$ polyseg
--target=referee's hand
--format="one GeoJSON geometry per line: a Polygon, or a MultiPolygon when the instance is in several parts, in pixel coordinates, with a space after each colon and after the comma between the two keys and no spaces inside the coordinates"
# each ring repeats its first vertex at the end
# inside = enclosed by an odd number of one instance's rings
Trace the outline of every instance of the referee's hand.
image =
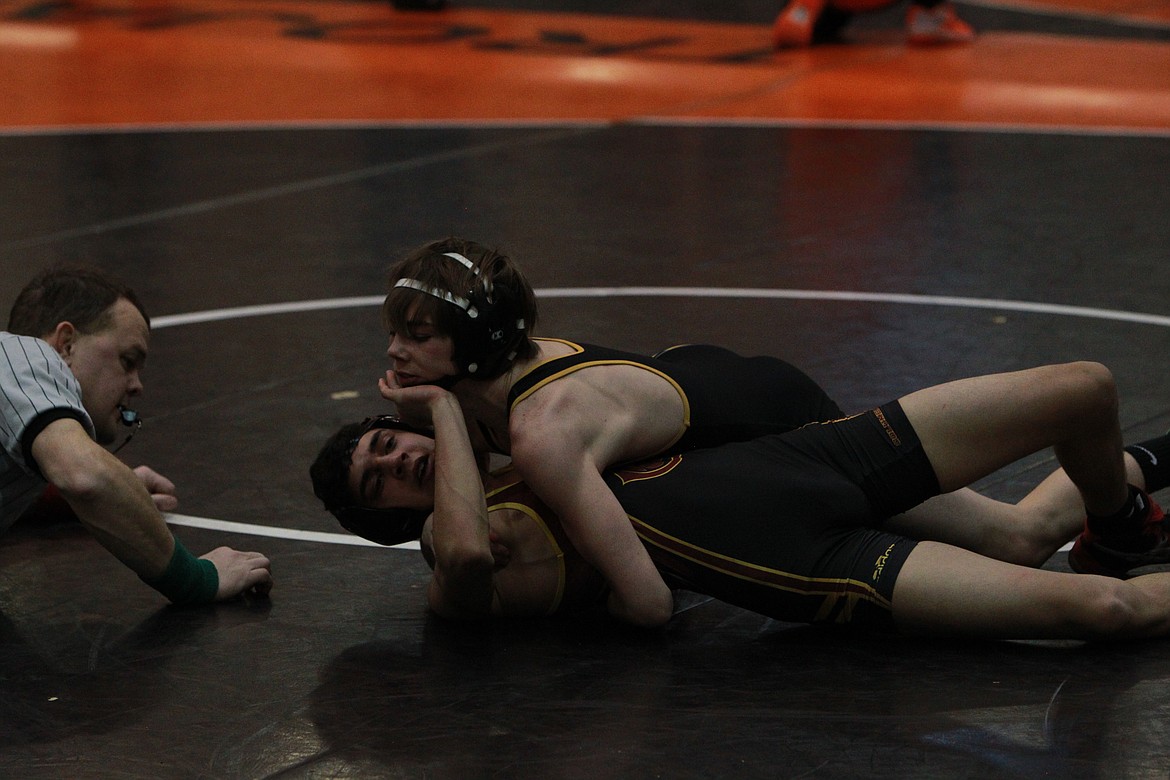
{"type": "Polygon", "coordinates": [[[149,493],[157,509],[161,512],[172,512],[179,506],[175,485],[169,480],[146,466],[138,466],[132,470],[143,483],[149,493]]]}

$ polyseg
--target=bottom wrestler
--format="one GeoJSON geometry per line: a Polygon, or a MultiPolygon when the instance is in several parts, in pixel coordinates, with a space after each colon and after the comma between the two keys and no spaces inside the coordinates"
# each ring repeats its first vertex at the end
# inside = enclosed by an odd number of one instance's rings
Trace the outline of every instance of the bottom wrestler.
{"type": "MultiPolygon", "coordinates": [[[[787,621],[891,626],[903,631],[1008,638],[1118,638],[1170,633],[1170,573],[1147,574],[1130,579],[1063,573],[1011,564],[938,542],[910,539],[881,529],[888,518],[937,494],[954,490],[1026,455],[1051,445],[1089,515],[1069,561],[1079,572],[1119,574],[1166,557],[1161,511],[1144,492],[1128,484],[1112,376],[1099,364],[1077,363],[963,380],[920,391],[867,413],[743,443],[722,445],[609,473],[607,479],[667,582],[787,621]]],[[[377,541],[390,544],[419,535],[434,572],[427,596],[436,613],[459,618],[544,614],[604,602],[606,584],[575,552],[551,513],[507,473],[481,475],[456,400],[442,389],[422,386],[403,399],[413,419],[429,412],[434,440],[381,418],[341,430],[323,450],[312,470],[317,493],[348,529],[377,541]]]]}

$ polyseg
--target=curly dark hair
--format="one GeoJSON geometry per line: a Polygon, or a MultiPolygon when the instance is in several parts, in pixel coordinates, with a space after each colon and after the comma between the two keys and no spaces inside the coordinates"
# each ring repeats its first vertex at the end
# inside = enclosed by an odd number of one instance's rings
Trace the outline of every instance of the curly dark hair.
{"type": "Polygon", "coordinates": [[[348,471],[352,457],[352,443],[364,426],[360,421],[343,426],[330,437],[320,451],[309,469],[315,495],[324,505],[325,509],[331,512],[354,503],[348,487],[348,471]]]}

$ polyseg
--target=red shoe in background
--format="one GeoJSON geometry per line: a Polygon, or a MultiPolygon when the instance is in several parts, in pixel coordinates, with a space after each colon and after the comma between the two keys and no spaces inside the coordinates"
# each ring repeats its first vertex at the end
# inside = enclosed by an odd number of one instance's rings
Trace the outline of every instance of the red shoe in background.
{"type": "Polygon", "coordinates": [[[773,25],[772,34],[773,46],[778,49],[809,46],[812,41],[814,27],[818,18],[824,9],[827,0],[792,0],[778,15],[773,25]]]}
{"type": "Polygon", "coordinates": [[[947,1],[931,8],[912,5],[907,15],[906,26],[909,43],[913,45],[929,45],[971,43],[976,37],[974,29],[967,23],[959,18],[953,5],[947,1]]]}

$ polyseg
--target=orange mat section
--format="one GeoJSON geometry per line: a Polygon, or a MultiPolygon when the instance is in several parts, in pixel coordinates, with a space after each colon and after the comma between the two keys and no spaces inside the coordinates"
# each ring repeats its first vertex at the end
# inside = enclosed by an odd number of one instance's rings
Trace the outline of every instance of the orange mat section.
{"type": "MultiPolygon", "coordinates": [[[[898,30],[855,34],[850,43],[775,54],[768,49],[768,29],[762,26],[560,14],[453,9],[439,13],[400,13],[383,3],[238,3],[197,0],[184,4],[94,2],[48,13],[38,20],[0,23],[0,125],[12,128],[137,124],[431,120],[635,120],[643,118],[1005,124],[1150,130],[1170,128],[1170,44],[988,32],[972,46],[926,49],[906,47],[898,30]]],[[[11,15],[16,6],[6,2],[0,8],[11,15]]]]}

